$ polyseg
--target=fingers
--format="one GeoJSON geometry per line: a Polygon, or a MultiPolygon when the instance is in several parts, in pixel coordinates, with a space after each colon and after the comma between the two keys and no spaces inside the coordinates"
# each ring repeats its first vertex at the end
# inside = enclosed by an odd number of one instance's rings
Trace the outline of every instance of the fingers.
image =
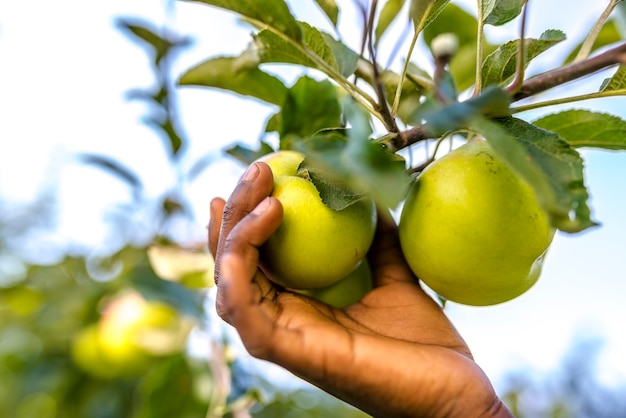
{"type": "Polygon", "coordinates": [[[368,253],[368,257],[375,287],[381,286],[393,282],[416,282],[417,280],[410,270],[404,258],[400,245],[397,227],[393,219],[389,213],[379,213],[376,234],[372,245],[368,253]]]}
{"type": "Polygon", "coordinates": [[[273,328],[272,321],[273,314],[278,309],[276,305],[266,302],[273,302],[275,291],[257,269],[259,253],[258,249],[278,227],[282,219],[282,207],[277,199],[268,196],[250,213],[242,219],[230,232],[223,244],[220,262],[221,269],[217,297],[217,306],[218,314],[226,321],[236,327],[248,350],[252,346],[258,350],[268,339],[268,332],[273,328]]]}
{"type": "Polygon", "coordinates": [[[282,206],[276,198],[271,197],[267,197],[255,207],[253,211],[241,219],[232,229],[224,239],[220,239],[220,244],[222,247],[222,257],[227,254],[232,255],[236,255],[244,265],[248,266],[250,273],[254,273],[257,269],[259,252],[258,249],[271,235],[279,226],[282,220],[282,206]]]}
{"type": "Polygon", "coordinates": [[[208,237],[209,249],[214,258],[216,257],[219,237],[221,226],[222,218],[224,207],[226,203],[222,198],[216,198],[211,201],[210,208],[210,217],[208,231],[208,237]]]}
{"type": "Polygon", "coordinates": [[[209,226],[209,245],[215,259],[215,276],[216,284],[219,280],[221,266],[220,259],[224,248],[224,244],[232,229],[264,199],[271,194],[273,186],[273,177],[270,168],[264,163],[254,163],[249,167],[240,180],[227,202],[224,204],[222,199],[217,199],[212,202],[211,207],[212,220],[209,226]]]}

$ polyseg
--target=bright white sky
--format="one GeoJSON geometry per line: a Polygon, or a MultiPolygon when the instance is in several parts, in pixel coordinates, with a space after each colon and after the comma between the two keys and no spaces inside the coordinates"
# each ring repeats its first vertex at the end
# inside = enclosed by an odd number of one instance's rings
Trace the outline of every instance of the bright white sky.
{"type": "MultiPolygon", "coordinates": [[[[101,153],[115,158],[136,171],[145,184],[147,195],[155,199],[175,183],[176,171],[170,167],[159,139],[140,122],[144,106],[124,100],[126,90],[151,84],[152,76],[144,53],[113,28],[114,17],[140,17],[156,23],[168,22],[173,28],[196,39],[193,47],[180,57],[174,70],[178,73],[209,56],[237,54],[247,46],[250,31],[225,12],[196,4],[177,3],[173,18],[165,17],[164,3],[147,0],[114,0],[97,2],[32,0],[28,2],[0,2],[0,196],[16,202],[29,202],[44,186],[56,185],[60,207],[58,233],[44,244],[65,242],[100,243],[107,238],[101,210],[131,199],[127,188],[106,173],[71,162],[72,152],[101,153]]],[[[527,365],[544,370],[553,368],[579,332],[607,338],[602,372],[607,381],[626,376],[626,334],[624,330],[626,283],[626,221],[624,215],[626,204],[626,153],[584,151],[588,186],[592,193],[591,203],[601,227],[577,236],[557,235],[538,285],[514,301],[493,307],[477,308],[450,305],[449,315],[466,338],[478,361],[492,378],[497,379],[502,372],[527,365]]],[[[234,140],[254,144],[272,108],[228,94],[204,89],[181,88],[180,92],[181,121],[191,142],[182,166],[187,168],[207,153],[215,153],[234,140]]],[[[548,2],[531,2],[529,36],[537,36],[546,29],[557,28],[566,31],[573,44],[582,38],[582,29],[591,23],[604,6],[604,2],[555,0],[548,2]]],[[[198,218],[197,228],[190,233],[190,239],[202,239],[208,218],[208,203],[216,194],[227,197],[243,167],[224,159],[212,165],[198,180],[184,188],[198,218]]],[[[626,98],[617,98],[598,103],[578,103],[576,107],[595,108],[626,117],[626,98]]],[[[294,9],[299,15],[320,16],[312,2],[300,0],[294,9]]],[[[515,35],[499,30],[496,35],[506,40],[515,35]]],[[[559,60],[567,48],[556,48],[553,53],[559,60]]],[[[346,18],[347,27],[358,20],[346,18]]],[[[595,78],[589,88],[599,85],[595,78]]]]}

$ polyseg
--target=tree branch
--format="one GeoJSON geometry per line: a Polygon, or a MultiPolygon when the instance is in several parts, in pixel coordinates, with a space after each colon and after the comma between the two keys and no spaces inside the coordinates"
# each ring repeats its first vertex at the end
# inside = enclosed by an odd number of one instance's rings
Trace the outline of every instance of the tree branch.
{"type": "Polygon", "coordinates": [[[610,67],[619,64],[626,63],[626,42],[614,47],[599,55],[532,77],[524,82],[520,90],[513,97],[513,101],[518,101],[582,77],[610,67]]]}
{"type": "Polygon", "coordinates": [[[438,138],[427,130],[426,125],[417,125],[407,130],[395,133],[390,133],[378,139],[378,142],[384,144],[387,149],[391,152],[394,153],[415,143],[426,140],[438,138]]]}
{"type": "Polygon", "coordinates": [[[399,131],[396,122],[389,108],[384,87],[381,79],[377,61],[377,52],[374,47],[373,34],[374,20],[376,9],[378,2],[375,0],[372,2],[367,23],[367,41],[370,57],[372,62],[373,76],[373,84],[378,100],[377,110],[380,112],[384,123],[388,131],[394,133],[399,131]]]}
{"type": "MultiPolygon", "coordinates": [[[[591,58],[532,77],[524,82],[520,91],[513,95],[513,101],[518,101],[540,93],[550,89],[585,76],[610,67],[621,64],[626,64],[626,42],[614,47],[601,54],[591,58]]],[[[383,143],[392,153],[418,142],[430,139],[435,139],[437,136],[429,132],[427,125],[417,125],[405,131],[397,133],[391,133],[378,140],[383,143]]]]}

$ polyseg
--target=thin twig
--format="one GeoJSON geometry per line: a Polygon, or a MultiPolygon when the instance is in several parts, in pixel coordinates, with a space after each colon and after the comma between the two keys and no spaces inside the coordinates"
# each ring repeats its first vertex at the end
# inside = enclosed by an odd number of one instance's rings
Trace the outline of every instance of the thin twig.
{"type": "Polygon", "coordinates": [[[475,82],[473,95],[476,96],[481,93],[482,87],[482,65],[484,50],[484,20],[483,13],[480,7],[481,2],[478,2],[479,6],[477,15],[478,19],[478,25],[476,47],[476,63],[475,82]]]}
{"type": "MultiPolygon", "coordinates": [[[[424,28],[424,19],[421,19],[419,23],[414,23],[414,32],[405,61],[398,85],[397,86],[391,111],[392,115],[396,115],[399,107],[401,98],[402,90],[410,62],[410,60],[420,34],[424,28]]],[[[433,4],[432,1],[428,6],[423,16],[428,16],[432,8],[433,4]]]]}
{"type": "Polygon", "coordinates": [[[507,89],[507,90],[512,96],[521,89],[523,85],[525,75],[526,45],[525,36],[527,20],[528,1],[526,1],[524,7],[521,19],[520,34],[519,47],[518,45],[516,71],[514,80],[507,89]]]}
{"type": "Polygon", "coordinates": [[[612,90],[610,91],[602,91],[554,99],[514,107],[510,108],[511,113],[514,114],[546,107],[572,103],[574,102],[620,96],[626,96],[626,90],[612,90]]]}
{"type": "Polygon", "coordinates": [[[615,8],[622,0],[610,0],[609,5],[605,9],[592,29],[582,44],[580,49],[573,62],[579,62],[589,57],[592,50],[593,46],[603,27],[608,19],[615,8]]]}
{"type": "Polygon", "coordinates": [[[367,24],[367,43],[372,64],[373,74],[373,84],[378,100],[378,104],[377,106],[386,128],[390,132],[394,133],[399,131],[396,121],[389,108],[386,95],[385,88],[382,82],[377,62],[377,54],[374,45],[373,35],[374,19],[378,2],[377,0],[373,0],[371,5],[369,18],[367,24]]]}
{"type": "Polygon", "coordinates": [[[525,81],[522,87],[517,93],[513,95],[513,101],[518,101],[585,76],[589,75],[601,70],[620,64],[626,63],[626,41],[596,56],[535,76],[525,81]]]}

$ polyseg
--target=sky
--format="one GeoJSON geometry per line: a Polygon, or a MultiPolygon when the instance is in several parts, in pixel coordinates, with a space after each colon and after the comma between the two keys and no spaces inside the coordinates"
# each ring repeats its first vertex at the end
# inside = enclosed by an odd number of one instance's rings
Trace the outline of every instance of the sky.
{"type": "MultiPolygon", "coordinates": [[[[151,85],[153,78],[144,52],[115,29],[115,17],[138,17],[157,24],[164,23],[195,41],[179,58],[172,70],[177,74],[210,56],[235,55],[244,50],[250,40],[250,30],[226,12],[196,4],[176,2],[173,15],[165,13],[167,3],[151,0],[113,0],[100,2],[35,0],[28,2],[1,2],[0,12],[0,197],[17,205],[29,202],[49,186],[56,187],[59,209],[57,231],[38,244],[40,249],[70,241],[88,245],[100,244],[110,237],[102,213],[131,199],[129,188],[102,171],[76,163],[73,154],[83,152],[108,155],[133,168],[144,182],[146,197],[155,200],[176,183],[178,173],[169,163],[159,138],[140,122],[146,110],[143,105],[126,100],[125,95],[129,89],[151,85]]],[[[623,326],[626,315],[626,256],[626,185],[626,153],[582,150],[594,217],[602,226],[575,236],[558,233],[550,250],[541,279],[529,292],[512,301],[492,307],[477,308],[450,304],[446,311],[474,352],[476,360],[495,381],[504,371],[524,367],[551,371],[578,335],[589,335],[606,339],[600,375],[608,383],[626,378],[626,335],[623,326]]],[[[208,219],[208,203],[213,196],[228,196],[243,168],[233,161],[218,157],[225,146],[235,141],[254,145],[272,107],[223,92],[187,87],[179,89],[180,122],[190,142],[180,166],[183,171],[208,154],[217,158],[195,182],[183,185],[198,222],[186,232],[189,240],[202,241],[208,219]]],[[[531,3],[528,34],[535,37],[548,28],[563,29],[569,36],[569,47],[582,38],[584,31],[601,12],[604,2],[556,0],[531,3]]],[[[615,98],[597,102],[577,103],[574,107],[601,110],[626,118],[626,98],[615,98]]],[[[296,15],[323,21],[313,1],[290,2],[296,15]]],[[[347,13],[344,17],[348,42],[357,42],[354,20],[347,13]]],[[[551,49],[555,62],[543,61],[544,66],[555,65],[566,54],[568,45],[551,49]]],[[[494,39],[508,40],[515,26],[493,31],[494,39]]],[[[592,77],[582,88],[598,88],[600,77],[592,77]]],[[[300,73],[285,72],[286,79],[300,73]]]]}

